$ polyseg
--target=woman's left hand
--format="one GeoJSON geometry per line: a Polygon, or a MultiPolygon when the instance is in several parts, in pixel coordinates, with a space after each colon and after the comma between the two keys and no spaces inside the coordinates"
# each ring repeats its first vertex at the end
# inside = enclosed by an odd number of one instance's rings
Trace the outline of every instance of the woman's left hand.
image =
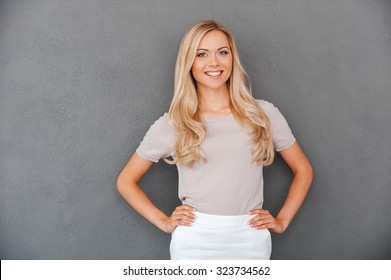
{"type": "Polygon", "coordinates": [[[250,215],[258,214],[250,220],[249,223],[250,226],[257,229],[270,229],[272,232],[277,233],[283,233],[285,230],[287,226],[285,226],[283,222],[279,219],[274,217],[270,214],[268,210],[258,209],[254,209],[249,212],[250,215]]]}

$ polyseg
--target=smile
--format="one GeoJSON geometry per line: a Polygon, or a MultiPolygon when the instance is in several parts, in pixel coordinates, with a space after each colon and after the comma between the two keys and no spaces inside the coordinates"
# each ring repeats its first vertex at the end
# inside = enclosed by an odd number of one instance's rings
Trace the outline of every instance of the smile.
{"type": "Polygon", "coordinates": [[[223,71],[209,71],[204,73],[206,74],[206,75],[210,77],[215,78],[220,77],[223,71]]]}

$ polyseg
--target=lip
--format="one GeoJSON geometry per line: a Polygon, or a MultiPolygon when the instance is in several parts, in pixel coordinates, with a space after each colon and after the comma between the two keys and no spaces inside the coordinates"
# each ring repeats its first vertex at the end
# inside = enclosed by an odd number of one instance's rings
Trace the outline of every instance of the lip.
{"type": "Polygon", "coordinates": [[[217,79],[221,77],[224,71],[222,70],[213,70],[211,71],[205,71],[204,74],[210,78],[213,79],[217,79]],[[216,76],[212,76],[207,74],[209,72],[220,72],[220,74],[216,76]]]}

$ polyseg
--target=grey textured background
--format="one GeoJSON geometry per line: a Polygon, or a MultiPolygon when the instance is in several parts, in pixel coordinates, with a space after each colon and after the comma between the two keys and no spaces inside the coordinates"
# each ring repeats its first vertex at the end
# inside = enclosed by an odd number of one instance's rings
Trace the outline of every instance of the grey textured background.
{"type": "MultiPolygon", "coordinates": [[[[391,1],[369,0],[352,0],[174,1],[91,1],[16,0],[0,2],[0,259],[167,259],[170,236],[160,231],[136,213],[117,193],[115,183],[118,175],[139,144],[150,125],[168,109],[172,96],[174,66],[179,43],[187,28],[201,19],[214,18],[233,30],[244,65],[252,78],[254,96],[273,102],[285,115],[295,135],[314,166],[315,180],[306,201],[287,232],[279,236],[273,235],[273,259],[391,259],[391,181],[390,177],[391,127],[391,1]]],[[[169,214],[177,205],[177,169],[162,162],[151,168],[140,184],[157,205],[169,214]]],[[[291,178],[290,171],[278,157],[275,164],[265,170],[265,207],[276,213],[284,198],[291,178]]]]}

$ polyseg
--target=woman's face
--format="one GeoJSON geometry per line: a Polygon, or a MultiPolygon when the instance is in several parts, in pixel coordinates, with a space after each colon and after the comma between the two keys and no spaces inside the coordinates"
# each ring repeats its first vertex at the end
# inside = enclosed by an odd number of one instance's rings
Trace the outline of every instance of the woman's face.
{"type": "Polygon", "coordinates": [[[201,40],[197,50],[196,56],[191,69],[194,79],[196,80],[197,90],[208,89],[213,89],[217,90],[227,86],[226,83],[230,76],[232,71],[232,56],[227,37],[222,31],[216,30],[212,30],[205,34],[201,40]]]}

